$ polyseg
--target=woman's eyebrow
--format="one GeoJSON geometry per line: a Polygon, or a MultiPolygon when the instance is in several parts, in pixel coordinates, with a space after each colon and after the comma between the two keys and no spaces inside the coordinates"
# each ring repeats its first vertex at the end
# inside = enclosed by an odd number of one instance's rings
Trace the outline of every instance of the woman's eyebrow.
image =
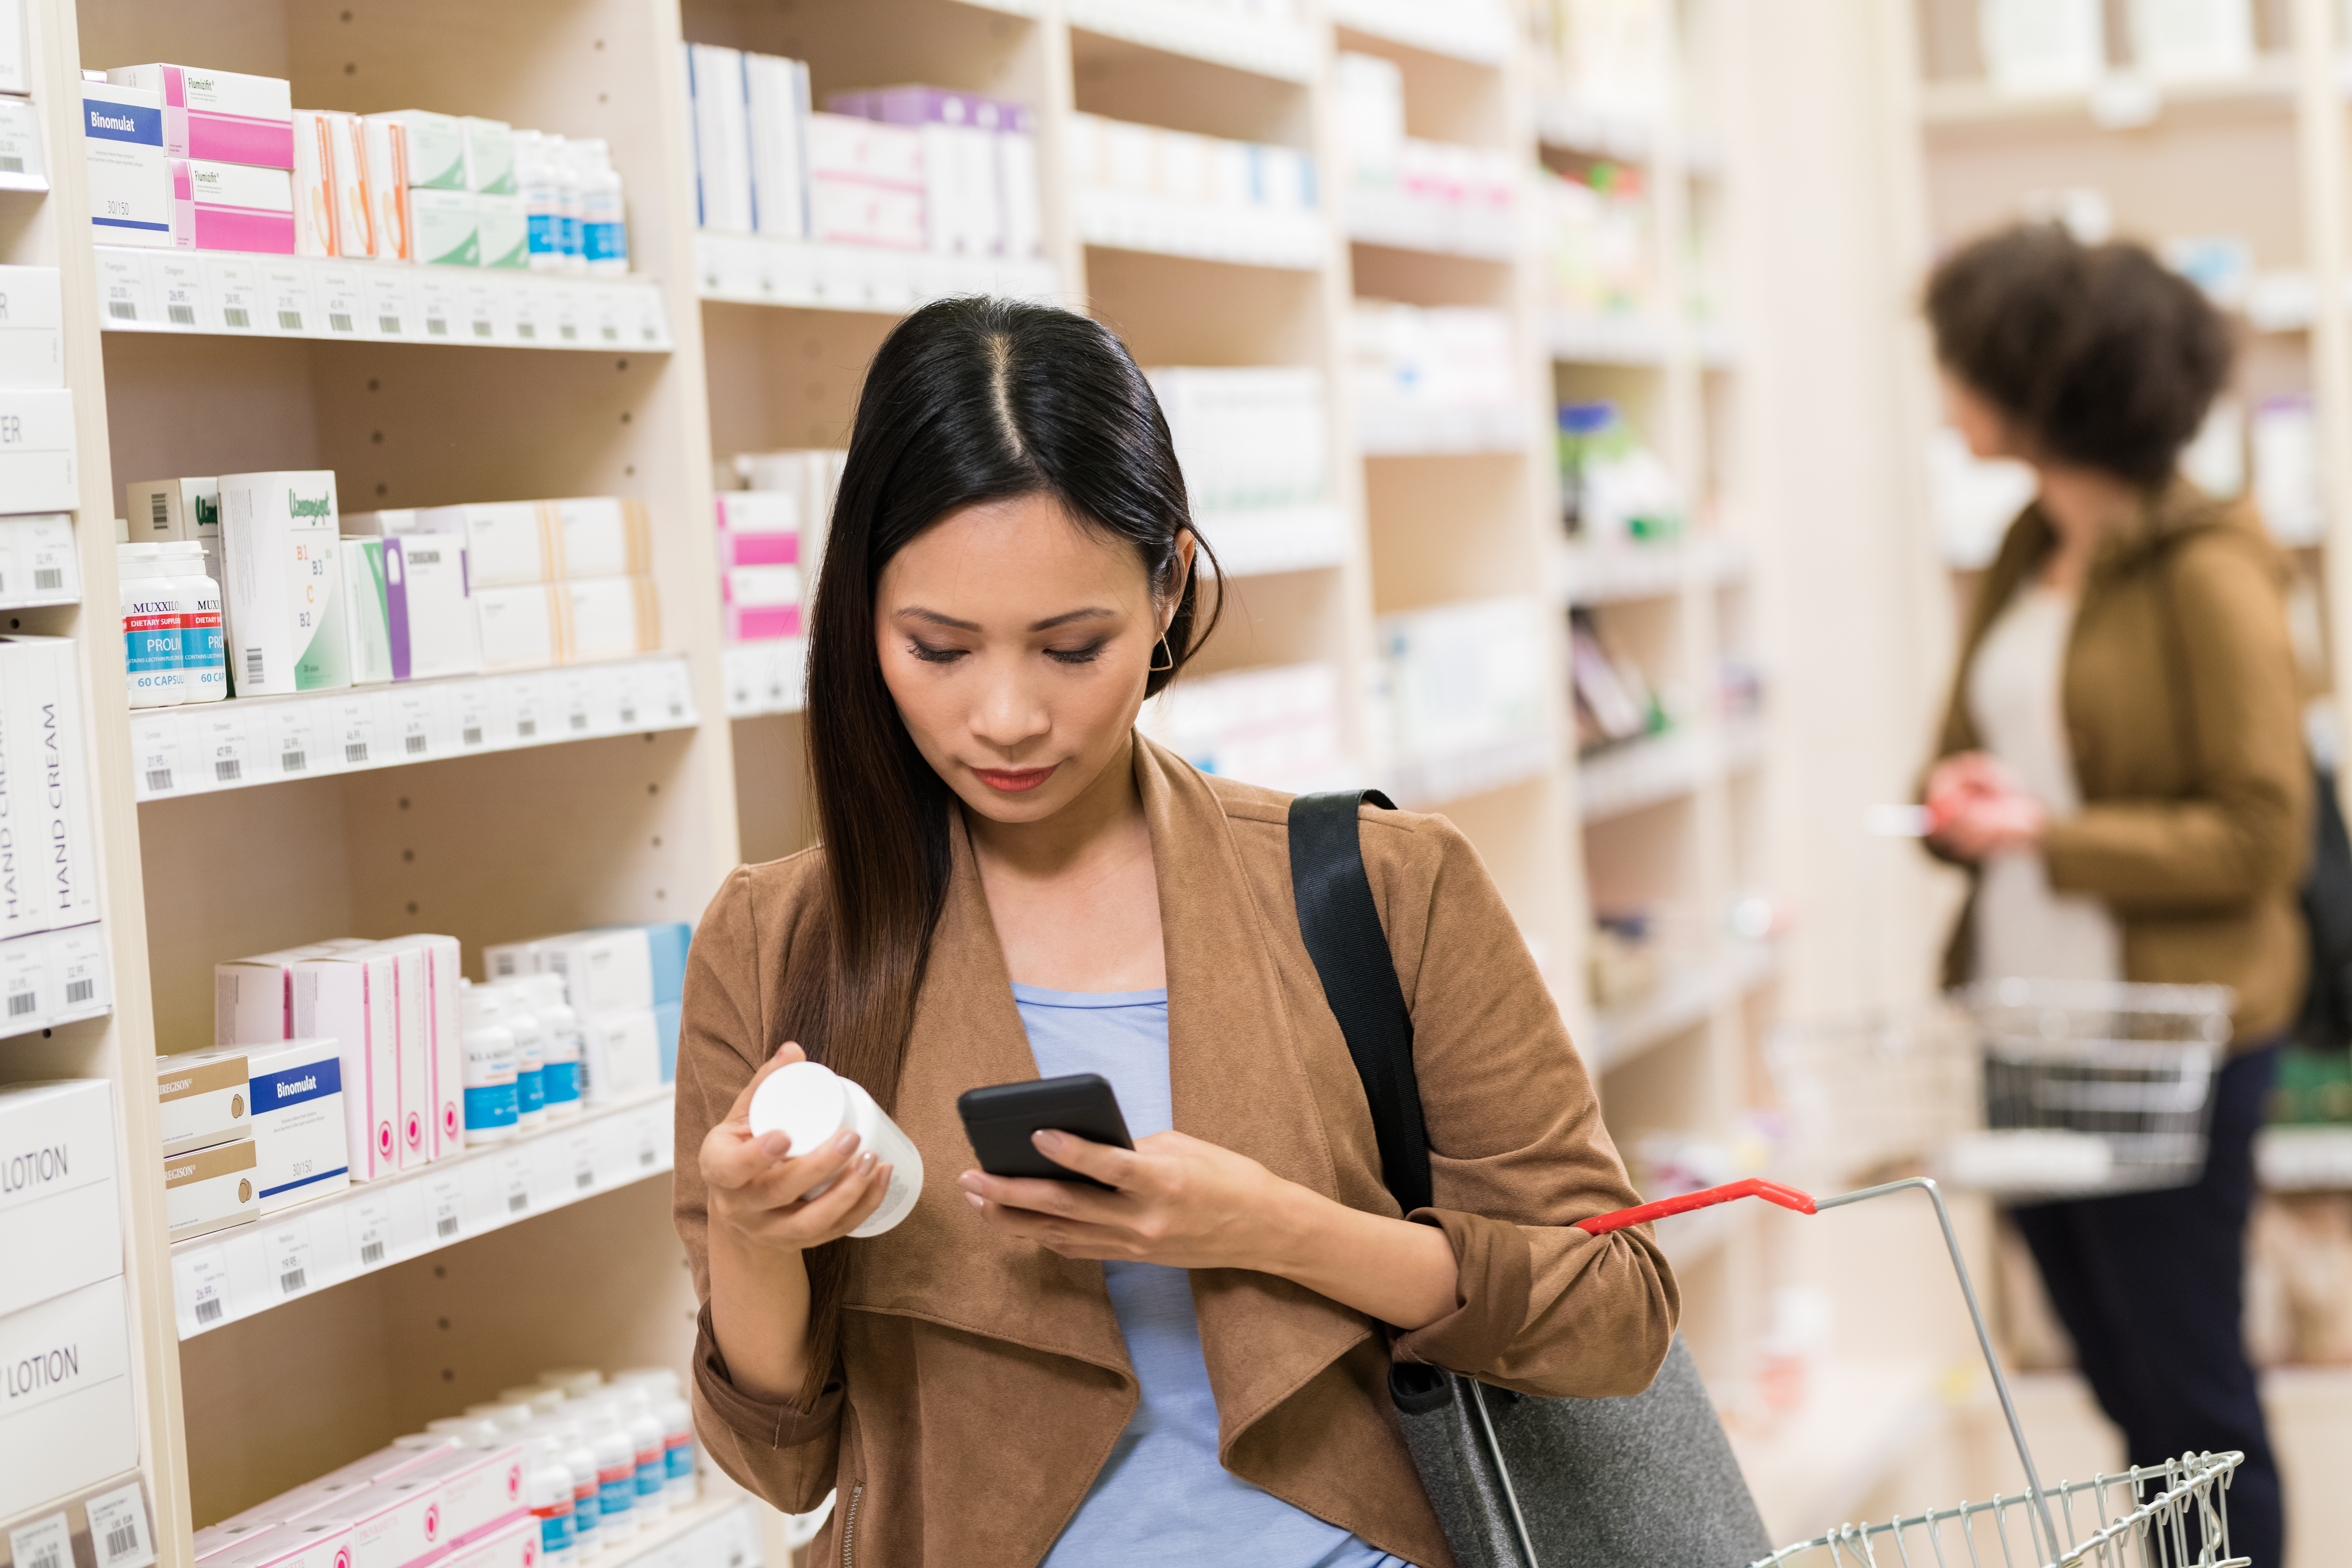
{"type": "MultiPolygon", "coordinates": [[[[1033,633],[1053,629],[1084,620],[1117,617],[1118,612],[1114,609],[1099,606],[1089,606],[1073,610],[1032,623],[1027,629],[1033,633]]],[[[960,619],[920,606],[907,606],[894,612],[894,618],[910,618],[950,628],[975,632],[984,629],[977,624],[960,619]]]]}

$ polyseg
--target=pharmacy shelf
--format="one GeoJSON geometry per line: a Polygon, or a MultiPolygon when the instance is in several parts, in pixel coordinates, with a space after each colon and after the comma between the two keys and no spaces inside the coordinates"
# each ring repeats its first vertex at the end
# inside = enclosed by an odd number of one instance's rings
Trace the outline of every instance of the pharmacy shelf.
{"type": "Polygon", "coordinates": [[[183,1341],[340,1284],[541,1214],[669,1171],[673,1163],[672,1089],[666,1085],[495,1144],[478,1147],[257,1219],[254,1223],[175,1243],[171,1248],[177,1329],[183,1341]]]}
{"type": "Polygon", "coordinates": [[[1516,243],[1514,214],[1507,208],[1466,210],[1456,205],[1423,199],[1401,191],[1354,189],[1345,200],[1345,229],[1351,242],[1413,251],[1456,256],[1506,263],[1514,258],[1516,243]]]}
{"type": "Polygon", "coordinates": [[[2264,1128],[2257,1136],[2255,1152],[2258,1175],[2264,1189],[2273,1191],[2352,1191],[2352,1126],[2314,1126],[2277,1125],[2264,1128]]]}
{"type": "Polygon", "coordinates": [[[1334,567],[1348,558],[1349,529],[1342,510],[1327,504],[1244,510],[1207,511],[1195,515],[1194,523],[1214,554],[1220,574],[1232,578],[1334,567]]]}
{"type": "Polygon", "coordinates": [[[1302,23],[1249,16],[1240,8],[1216,7],[1190,0],[1067,0],[1066,13],[1070,27],[1294,83],[1312,83],[1320,66],[1323,52],[1314,31],[1302,23]]]}
{"type": "Polygon", "coordinates": [[[1754,765],[1760,758],[1761,736],[1758,721],[1750,717],[1726,722],[1716,744],[1689,730],[1675,730],[1624,742],[1583,757],[1579,763],[1580,814],[1587,826],[1690,795],[1706,784],[1754,765]]]}
{"type": "Polygon", "coordinates": [[[0,943],[0,1037],[23,1036],[106,1015],[113,1008],[114,989],[107,954],[107,932],[102,923],[93,922],[17,937],[0,943]]]}
{"type": "Polygon", "coordinates": [[[1070,193],[1071,219],[1079,241],[1085,245],[1288,270],[1314,270],[1322,268],[1328,252],[1328,228],[1321,212],[1188,201],[1091,186],[1070,193]]]}
{"type": "Polygon", "coordinates": [[[1510,12],[1502,5],[1430,5],[1423,0],[1329,0],[1325,12],[1337,26],[1404,46],[1482,65],[1499,66],[1507,58],[1513,41],[1510,12]]]}
{"type": "Polygon", "coordinates": [[[100,247],[95,247],[104,328],[109,331],[577,350],[668,350],[674,344],[659,287],[647,279],[575,279],[543,274],[295,257],[100,247]]]}
{"type": "Polygon", "coordinates": [[[1692,586],[1718,586],[1743,579],[1749,569],[1753,554],[1745,544],[1706,536],[1677,543],[1563,544],[1555,558],[1555,595],[1560,604],[1580,606],[1672,596],[1692,586]]]}
{"type": "Polygon", "coordinates": [[[698,724],[687,658],[667,654],[633,659],[496,675],[472,676],[135,710],[131,721],[137,800],[143,801],[621,734],[692,728],[698,724]]]}
{"type": "Polygon", "coordinates": [[[1712,961],[1671,967],[1648,994],[1636,1001],[1596,1014],[1579,1043],[1589,1068],[1595,1073],[1606,1072],[1641,1057],[1651,1049],[1706,1023],[1719,1008],[1749,994],[1770,979],[1777,971],[1778,957],[1769,946],[1739,944],[1712,961]]]}
{"type": "Polygon", "coordinates": [[[1423,812],[1549,774],[1561,763],[1555,744],[1542,734],[1525,734],[1416,756],[1391,757],[1386,768],[1384,790],[1401,809],[1423,812]]]}
{"type": "Polygon", "coordinates": [[[904,313],[936,300],[957,295],[991,294],[1051,301],[1057,297],[1056,273],[1049,261],[956,256],[873,247],[701,232],[695,239],[697,289],[703,300],[819,310],[904,313]]]}
{"type": "Polygon", "coordinates": [[[731,720],[798,712],[803,710],[805,690],[805,642],[798,637],[729,646],[721,656],[727,716],[731,720]]]}
{"type": "Polygon", "coordinates": [[[1974,1384],[1965,1376],[1946,1373],[1926,1360],[1824,1359],[1806,1371],[1804,1404],[1757,1430],[1737,1421],[1727,1424],[1733,1448],[1774,1541],[1807,1539],[1853,1516],[1854,1509],[1954,1418],[1974,1384]]]}
{"type": "Polygon", "coordinates": [[[1919,119],[1931,132],[2081,123],[2116,130],[2139,129],[2175,110],[2288,114],[2294,109],[2295,62],[2290,54],[2264,56],[2244,75],[2198,81],[2160,83],[2129,73],[2116,73],[2090,89],[2039,94],[2003,93],[1981,78],[1923,82],[1919,99],[1919,119]]]}
{"type": "Polygon", "coordinates": [[[1493,407],[1392,409],[1359,406],[1356,418],[1359,447],[1365,457],[1386,458],[1517,453],[1525,449],[1528,437],[1528,418],[1518,406],[1493,407]]]}

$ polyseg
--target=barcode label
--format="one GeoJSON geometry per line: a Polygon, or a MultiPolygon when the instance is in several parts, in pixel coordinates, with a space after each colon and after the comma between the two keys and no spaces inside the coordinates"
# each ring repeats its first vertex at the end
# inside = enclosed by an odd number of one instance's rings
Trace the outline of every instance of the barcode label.
{"type": "Polygon", "coordinates": [[[262,680],[264,669],[265,648],[256,645],[246,649],[247,680],[257,684],[262,680]]]}
{"type": "Polygon", "coordinates": [[[509,1213],[519,1213],[526,1209],[530,1204],[527,1193],[517,1192],[509,1194],[507,1201],[507,1207],[509,1213]]]}
{"type": "Polygon", "coordinates": [[[117,300],[109,302],[109,313],[114,320],[135,320],[137,315],[135,303],[131,301],[117,300]]]}
{"type": "Polygon", "coordinates": [[[475,336],[478,339],[490,339],[493,335],[493,323],[488,321],[477,320],[472,324],[475,336]]]}
{"type": "MultiPolygon", "coordinates": [[[[528,340],[535,340],[536,336],[535,323],[524,321],[517,323],[517,335],[520,338],[528,340]]],[[[484,330],[486,323],[478,323],[478,333],[488,335],[484,330]]]]}
{"type": "Polygon", "coordinates": [[[435,1226],[436,1237],[446,1238],[457,1233],[460,1222],[457,1215],[451,1214],[439,1216],[435,1226]]]}
{"type": "Polygon", "coordinates": [[[60,1554],[54,1543],[47,1545],[26,1560],[21,1568],[62,1568],[60,1554]]]}
{"type": "Polygon", "coordinates": [[[351,742],[344,744],[344,752],[347,764],[358,764],[367,763],[370,749],[365,742],[351,742]]]}
{"type": "Polygon", "coordinates": [[[593,1172],[584,1167],[575,1173],[575,1189],[585,1191],[593,1185],[593,1172]]]}
{"type": "Polygon", "coordinates": [[[362,1267],[373,1267],[383,1262],[385,1255],[385,1245],[382,1239],[373,1239],[362,1246],[359,1255],[362,1267]]]}
{"type": "Polygon", "coordinates": [[[404,739],[404,748],[407,754],[414,755],[424,753],[428,748],[428,737],[421,733],[407,735],[404,739]]]}
{"type": "Polygon", "coordinates": [[[33,1013],[37,1008],[37,993],[26,992],[8,995],[6,1003],[7,1015],[11,1019],[33,1013]]]}
{"type": "Polygon", "coordinates": [[[161,531],[169,528],[170,519],[169,491],[160,488],[151,494],[151,522],[154,529],[161,531]]]}
{"type": "Polygon", "coordinates": [[[447,321],[443,318],[428,318],[425,322],[428,335],[445,337],[448,335],[447,321]]]}
{"type": "Polygon", "coordinates": [[[236,758],[224,758],[215,760],[215,767],[217,783],[233,783],[241,780],[241,760],[236,758]]]}
{"type": "Polygon", "coordinates": [[[37,568],[35,574],[37,591],[62,591],[63,574],[61,567],[37,568]]]}
{"type": "Polygon", "coordinates": [[[570,715],[570,728],[574,731],[585,731],[589,726],[588,715],[584,712],[575,711],[570,715]]]}
{"type": "Polygon", "coordinates": [[[576,341],[577,335],[577,331],[575,326],[570,323],[562,323],[559,329],[562,339],[567,342],[576,341]]]}
{"type": "Polygon", "coordinates": [[[249,327],[249,316],[246,310],[238,308],[228,308],[224,310],[223,314],[225,324],[230,328],[244,329],[249,327]]]}
{"type": "Polygon", "coordinates": [[[225,1304],[222,1299],[216,1296],[199,1300],[194,1306],[194,1318],[199,1324],[207,1324],[219,1321],[225,1315],[225,1304]]]}
{"type": "Polygon", "coordinates": [[[619,342],[619,335],[616,326],[607,325],[602,329],[602,335],[606,342],[619,342]]]}
{"type": "Polygon", "coordinates": [[[635,706],[627,706],[621,709],[618,716],[620,723],[625,726],[633,725],[636,722],[637,713],[635,706]]]}
{"type": "Polygon", "coordinates": [[[24,172],[24,160],[19,156],[0,156],[0,172],[20,174],[24,172]]]}
{"type": "Polygon", "coordinates": [[[305,1289],[307,1284],[307,1269],[297,1268],[279,1275],[281,1294],[289,1295],[297,1293],[305,1289]]]}
{"type": "Polygon", "coordinates": [[[479,725],[473,725],[466,728],[462,732],[463,743],[468,746],[480,745],[483,740],[483,731],[479,725]]]}
{"type": "Polygon", "coordinates": [[[341,332],[351,332],[354,331],[352,317],[347,313],[330,313],[331,330],[341,332]]]}
{"type": "Polygon", "coordinates": [[[140,1543],[140,1533],[135,1524],[127,1523],[108,1531],[105,1537],[106,1550],[110,1557],[118,1557],[135,1551],[140,1543]]]}
{"type": "Polygon", "coordinates": [[[640,1149],[638,1162],[641,1167],[651,1167],[656,1162],[657,1157],[655,1149],[648,1145],[640,1149]]]}
{"type": "Polygon", "coordinates": [[[95,980],[85,978],[70,982],[66,988],[66,997],[68,1006],[80,1005],[94,999],[95,980]]]}
{"type": "Polygon", "coordinates": [[[147,787],[152,792],[171,792],[173,788],[173,772],[168,768],[149,769],[146,773],[147,787]]]}
{"type": "Polygon", "coordinates": [[[280,330],[290,331],[300,331],[302,328],[302,317],[299,311],[280,310],[276,314],[280,330]]]}
{"type": "Polygon", "coordinates": [[[307,752],[302,751],[290,751],[280,754],[281,772],[297,773],[307,771],[307,752]]]}
{"type": "Polygon", "coordinates": [[[168,304],[167,309],[168,319],[175,325],[193,326],[196,324],[196,315],[193,306],[182,304],[168,304]]]}
{"type": "Polygon", "coordinates": [[[400,319],[395,316],[379,316],[379,331],[387,335],[399,335],[402,330],[400,319]]]}
{"type": "Polygon", "coordinates": [[[530,718],[518,719],[516,727],[519,737],[529,738],[536,735],[536,720],[530,718]]]}

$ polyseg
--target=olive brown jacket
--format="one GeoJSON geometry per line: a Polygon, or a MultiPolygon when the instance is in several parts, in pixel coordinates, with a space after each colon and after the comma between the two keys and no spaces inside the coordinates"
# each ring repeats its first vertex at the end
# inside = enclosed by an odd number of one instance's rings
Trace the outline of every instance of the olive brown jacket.
{"type": "MultiPolygon", "coordinates": [[[[2285,565],[2250,505],[2212,501],[2182,479],[2149,496],[2134,526],[2103,542],[2089,568],[2066,648],[2061,700],[2082,809],[2048,826],[2042,848],[2053,890],[2100,897],[2119,924],[2127,981],[2230,985],[2238,993],[2233,1038],[2241,1047],[2274,1037],[2298,1016],[2307,960],[2297,893],[2310,851],[2312,774],[2302,733],[2303,689],[2284,610],[2285,565]]],[[[1983,638],[2010,599],[2039,572],[2057,536],[2036,505],[2010,528],[1971,614],[1943,724],[1937,758],[1979,748],[1966,695],[1969,673],[1983,638]]],[[[1956,984],[1972,977],[1973,897],[1947,948],[1946,982],[1956,984]]]]}
{"type": "MultiPolygon", "coordinates": [[[[903,1224],[852,1248],[839,1362],[814,1407],[759,1400],[734,1387],[709,1329],[706,1200],[695,1152],[761,1063],[783,1043],[777,1017],[784,973],[808,943],[824,874],[820,849],[734,872],[705,916],[690,951],[677,1075],[676,1215],[703,1305],[692,1395],[700,1437],[723,1470],[782,1510],[803,1512],[837,1488],[836,1510],[811,1560],[965,1568],[1031,1568],[1074,1514],[1137,1405],[1137,1385],[1098,1263],[1066,1259],[985,1227],[955,1183],[971,1161],[954,1105],[964,1089],[1037,1076],[961,820],[957,821],[950,882],[919,992],[894,1116],[924,1156],[922,1195],[903,1224]]],[[[1532,1394],[1603,1396],[1643,1389],[1666,1354],[1679,1309],[1676,1286],[1647,1227],[1591,1237],[1572,1222],[1638,1202],[1602,1121],[1591,1082],[1525,943],[1473,848],[1443,817],[1368,810],[1360,817],[1364,858],[1412,1019],[1436,1205],[1409,1217],[1444,1228],[1460,1266],[1457,1305],[1447,1317],[1402,1335],[1281,1278],[1242,1270],[1193,1270],[1191,1282],[1227,1469],[1421,1568],[1452,1568],[1452,1557],[1406,1451],[1385,1387],[1391,1359],[1432,1363],[1532,1394]]],[[[1171,753],[1139,738],[1133,763],[1153,847],[1164,934],[1174,1124],[1350,1207],[1394,1215],[1360,1082],[1298,932],[1288,873],[1286,795],[1200,773],[1171,753]]]]}

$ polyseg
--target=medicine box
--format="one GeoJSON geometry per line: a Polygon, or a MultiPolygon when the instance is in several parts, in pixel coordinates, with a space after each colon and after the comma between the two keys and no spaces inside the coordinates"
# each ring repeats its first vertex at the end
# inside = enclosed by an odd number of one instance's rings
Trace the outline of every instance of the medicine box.
{"type": "Polygon", "coordinates": [[[93,794],[84,751],[79,664],[69,637],[0,637],[0,755],[5,755],[5,811],[10,840],[0,847],[0,931],[11,934],[73,926],[98,920],[97,868],[92,832],[93,794]]]}
{"type": "Polygon", "coordinates": [[[121,1196],[116,1181],[110,1084],[103,1079],[18,1083],[0,1089],[0,1256],[9,1262],[0,1272],[0,1317],[121,1273],[122,1267],[121,1196]]]}
{"type": "Polygon", "coordinates": [[[457,1548],[450,1568],[537,1568],[542,1541],[540,1520],[527,1517],[498,1529],[479,1540],[457,1548]]]}
{"type": "Polygon", "coordinates": [[[260,1216],[257,1153],[252,1140],[246,1138],[188,1152],[163,1156],[163,1170],[169,1237],[174,1242],[255,1222],[260,1216]]]}
{"type": "Polygon", "coordinates": [[[445,1550],[457,1552],[530,1516],[525,1495],[523,1450],[519,1445],[509,1444],[488,1449],[460,1447],[441,1452],[399,1479],[413,1482],[428,1482],[437,1486],[440,1531],[445,1550]]]}
{"type": "Polygon", "coordinates": [[[216,549],[219,536],[220,508],[218,479],[206,477],[135,481],[125,486],[125,517],[130,521],[132,542],[150,543],[197,541],[216,549]]]}
{"type": "Polygon", "coordinates": [[[717,525],[724,531],[749,535],[772,535],[796,539],[802,527],[802,500],[797,490],[755,489],[748,490],[719,490],[714,495],[717,525]]]}
{"type": "Polygon", "coordinates": [[[546,542],[548,575],[551,579],[602,578],[649,573],[651,566],[647,517],[642,503],[611,497],[555,500],[538,504],[546,542]]]}
{"type": "Polygon", "coordinates": [[[267,1519],[248,1521],[239,1516],[194,1531],[192,1544],[194,1560],[200,1563],[208,1562],[275,1528],[277,1521],[267,1519]]]}
{"type": "Polygon", "coordinates": [[[421,1164],[433,1158],[433,1124],[436,1115],[433,1082],[431,994],[427,968],[427,948],[425,939],[403,938],[380,942],[354,944],[368,952],[384,955],[392,961],[394,982],[394,1027],[396,1057],[398,1163],[404,1167],[421,1164]]]}
{"type": "Polygon", "coordinates": [[[430,265],[478,268],[481,262],[478,201],[469,191],[412,187],[405,190],[406,226],[415,260],[430,265]]]}
{"type": "Polygon", "coordinates": [[[0,390],[0,510],[14,513],[74,510],[79,503],[73,497],[78,481],[70,390],[0,390]]]}
{"type": "Polygon", "coordinates": [[[321,955],[331,950],[322,945],[310,945],[215,963],[215,1036],[216,1046],[241,1046],[276,1043],[296,1037],[291,1023],[293,966],[303,958],[321,955]]]}
{"type": "Polygon", "coordinates": [[[415,256],[406,197],[408,142],[405,127],[394,121],[373,116],[357,119],[357,134],[362,150],[371,208],[374,258],[381,260],[414,261],[415,256]]]}
{"type": "Polygon", "coordinates": [[[290,91],[286,79],[163,64],[147,64],[109,69],[108,81],[160,93],[163,109],[165,153],[173,158],[200,159],[285,171],[293,168],[293,135],[290,91]]]}
{"type": "Polygon", "coordinates": [[[375,258],[378,215],[364,131],[359,115],[340,111],[314,111],[327,134],[335,205],[334,237],[338,254],[349,259],[375,258]]]}
{"type": "Polygon", "coordinates": [[[291,974],[293,1037],[333,1038],[340,1043],[352,1180],[356,1182],[386,1178],[399,1168],[399,1062],[394,957],[373,947],[295,960],[291,974]]]}
{"type": "Polygon", "coordinates": [[[200,1553],[197,1560],[216,1568],[336,1568],[348,1559],[351,1527],[347,1521],[302,1521],[272,1527],[227,1543],[223,1552],[207,1558],[200,1553]]]}
{"type": "Polygon", "coordinates": [[[460,117],[408,109],[362,117],[368,126],[399,129],[401,184],[410,189],[435,189],[460,192],[467,190],[466,130],[460,117]]]}
{"type": "Polygon", "coordinates": [[[56,268],[29,266],[0,266],[0,388],[41,389],[63,387],[62,346],[62,311],[58,272],[56,268]]]}
{"type": "Polygon", "coordinates": [[[477,673],[482,668],[479,628],[470,592],[464,545],[456,536],[417,534],[383,539],[383,563],[393,679],[404,680],[477,673]]]}
{"type": "Polygon", "coordinates": [[[755,182],[751,163],[746,58],[742,51],[719,46],[689,44],[683,47],[696,172],[697,226],[705,229],[738,233],[751,233],[755,227],[755,182]]]}
{"type": "Polygon", "coordinates": [[[564,662],[587,662],[629,657],[656,649],[661,644],[657,605],[652,579],[644,575],[571,581],[562,584],[561,658],[564,662]]]}
{"type": "Polygon", "coordinates": [[[240,697],[337,689],[350,685],[333,472],[330,471],[276,471],[221,477],[219,488],[226,583],[223,585],[231,678],[240,697]]]}
{"type": "Polygon", "coordinates": [[[332,1039],[297,1039],[247,1049],[252,1138],[256,1150],[261,1212],[266,1215],[350,1186],[346,1116],[342,1095],[341,1047],[332,1039]]]}
{"type": "Polygon", "coordinates": [[[583,1017],[583,1097],[593,1104],[656,1087],[663,1079],[660,1030],[654,1007],[648,1006],[583,1017]]]}
{"type": "Polygon", "coordinates": [[[311,1485],[372,1485],[410,1474],[448,1450],[461,1446],[453,1438],[425,1435],[421,1438],[408,1439],[376,1451],[318,1478],[311,1485]]]}
{"type": "Polygon", "coordinates": [[[290,255],[297,249],[292,177],[286,170],[199,160],[172,159],[168,164],[173,195],[173,241],[175,248],[290,255]]]}
{"type": "Polygon", "coordinates": [[[569,1004],[584,1018],[593,1015],[651,1007],[657,999],[654,980],[653,944],[646,927],[628,926],[584,931],[485,949],[485,973],[493,980],[537,973],[552,973],[565,979],[569,1004]]]}
{"type": "Polygon", "coordinates": [[[14,1516],[128,1470],[138,1463],[138,1432],[123,1280],[118,1275],[0,1318],[0,1362],[10,1373],[0,1387],[0,1452],[9,1458],[0,1468],[0,1516],[14,1516]]]}
{"type": "Polygon", "coordinates": [[[168,1155],[195,1151],[250,1136],[249,1066],[244,1051],[214,1049],[155,1058],[156,1083],[163,1152],[168,1155]]]}
{"type": "Polygon", "coordinates": [[[342,556],[340,572],[344,592],[344,618],[351,683],[354,686],[388,682],[395,679],[391,640],[384,541],[373,538],[343,538],[339,542],[342,556]]]}
{"type": "Polygon", "coordinates": [[[756,229],[762,235],[798,238],[807,234],[807,182],[803,130],[812,105],[806,61],[749,53],[744,58],[748,104],[751,176],[756,229]]]}
{"type": "Polygon", "coordinates": [[[521,501],[424,508],[405,514],[383,512],[385,532],[456,534],[464,540],[469,579],[476,589],[546,583],[553,574],[554,557],[548,536],[549,521],[540,503],[521,501]]]}
{"type": "Polygon", "coordinates": [[[342,254],[339,233],[341,206],[335,148],[340,117],[329,111],[293,110],[294,153],[292,184],[296,255],[331,258],[342,254]]]}
{"type": "Polygon", "coordinates": [[[307,1522],[328,1525],[341,1524],[350,1527],[348,1568],[409,1568],[442,1558],[446,1552],[446,1537],[441,1528],[437,1482],[417,1479],[412,1473],[358,1489],[304,1517],[307,1522]]]}
{"type": "Polygon", "coordinates": [[[461,119],[467,188],[478,195],[513,195],[517,192],[515,132],[508,122],[469,115],[461,119]]]}
{"type": "Polygon", "coordinates": [[[0,190],[46,192],[50,186],[40,114],[34,104],[26,99],[0,96],[0,190]]]}
{"type": "Polygon", "coordinates": [[[474,194],[471,198],[477,208],[478,264],[486,269],[530,269],[528,208],[524,196],[513,194],[474,194]]]}
{"type": "Polygon", "coordinates": [[[542,668],[559,662],[561,648],[559,630],[562,618],[558,587],[547,584],[515,586],[477,588],[474,598],[479,629],[482,668],[487,672],[542,668]]]}
{"type": "Polygon", "coordinates": [[[417,934],[399,940],[419,945],[424,951],[435,1118],[432,1127],[434,1158],[451,1156],[463,1149],[462,1096],[465,1060],[458,993],[462,979],[460,945],[455,937],[435,934],[417,934]]]}
{"type": "Polygon", "coordinates": [[[173,244],[173,197],[164,140],[161,92],[87,80],[80,84],[86,162],[94,237],[109,245],[170,248],[173,244]]]}

